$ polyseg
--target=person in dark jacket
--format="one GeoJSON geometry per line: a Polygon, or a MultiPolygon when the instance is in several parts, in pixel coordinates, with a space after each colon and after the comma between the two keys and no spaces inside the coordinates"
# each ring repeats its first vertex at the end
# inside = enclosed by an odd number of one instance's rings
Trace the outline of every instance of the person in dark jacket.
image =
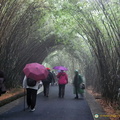
{"type": "Polygon", "coordinates": [[[44,96],[48,97],[49,95],[49,88],[50,84],[52,81],[53,78],[54,80],[53,75],[50,70],[50,68],[45,68],[47,69],[49,73],[48,72],[48,77],[44,80],[42,80],[43,86],[43,90],[44,96]]]}
{"type": "Polygon", "coordinates": [[[6,93],[6,88],[4,82],[5,80],[3,71],[0,71],[0,96],[5,93],[6,93]]]}
{"type": "Polygon", "coordinates": [[[78,72],[78,70],[75,70],[75,74],[73,82],[74,88],[74,92],[76,95],[75,99],[78,99],[78,94],[82,94],[80,95],[83,96],[83,92],[84,92],[80,87],[81,83],[83,83],[82,77],[81,76],[78,72]]]}
{"type": "Polygon", "coordinates": [[[57,78],[58,78],[59,90],[59,98],[64,98],[65,90],[65,86],[68,82],[68,75],[62,70],[58,73],[57,78]]]}
{"type": "Polygon", "coordinates": [[[54,71],[51,72],[53,76],[51,84],[51,86],[54,86],[55,82],[55,80],[56,76],[54,71]]]}

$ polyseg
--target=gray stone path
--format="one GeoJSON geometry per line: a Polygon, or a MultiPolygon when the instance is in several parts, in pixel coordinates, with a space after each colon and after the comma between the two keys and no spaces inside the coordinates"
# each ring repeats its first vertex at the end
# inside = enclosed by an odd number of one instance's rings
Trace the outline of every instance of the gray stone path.
{"type": "Polygon", "coordinates": [[[94,120],[90,109],[86,100],[79,99],[79,100],[74,99],[75,95],[73,93],[73,89],[71,85],[67,85],[66,87],[65,98],[58,98],[58,86],[51,86],[50,89],[50,94],[48,98],[44,97],[42,93],[40,93],[37,97],[36,109],[34,112],[30,112],[26,110],[26,111],[23,110],[24,106],[24,99],[22,98],[19,99],[19,101],[14,101],[11,103],[10,104],[12,105],[9,105],[9,110],[7,106],[6,108],[6,112],[4,109],[5,109],[5,105],[3,111],[2,113],[1,111],[0,120],[94,120]]]}

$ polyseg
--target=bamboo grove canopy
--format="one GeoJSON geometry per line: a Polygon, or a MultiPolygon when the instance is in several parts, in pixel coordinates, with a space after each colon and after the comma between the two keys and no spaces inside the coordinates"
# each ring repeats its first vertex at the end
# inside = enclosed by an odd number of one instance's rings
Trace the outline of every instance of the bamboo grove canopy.
{"type": "Polygon", "coordinates": [[[9,88],[12,87],[19,86],[19,83],[23,75],[22,70],[25,64],[32,62],[37,62],[42,63],[48,55],[49,55],[54,51],[60,49],[65,49],[66,53],[69,53],[70,57],[77,60],[79,62],[81,70],[86,77],[87,85],[92,85],[96,91],[97,90],[102,93],[102,96],[111,101],[116,100],[118,89],[120,86],[120,49],[120,13],[119,15],[120,8],[120,4],[119,0],[56,0],[1,0],[0,3],[0,68],[5,72],[6,80],[6,84],[9,88]]]}

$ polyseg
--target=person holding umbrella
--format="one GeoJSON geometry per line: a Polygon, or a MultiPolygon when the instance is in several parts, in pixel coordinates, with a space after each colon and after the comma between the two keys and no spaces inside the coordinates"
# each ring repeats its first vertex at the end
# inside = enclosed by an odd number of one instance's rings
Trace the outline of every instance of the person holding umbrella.
{"type": "Polygon", "coordinates": [[[59,98],[64,98],[65,92],[65,86],[68,82],[68,75],[63,71],[65,70],[61,70],[58,74],[57,76],[58,80],[59,88],[59,98]]]}
{"type": "Polygon", "coordinates": [[[30,110],[31,112],[35,111],[36,100],[37,96],[37,91],[39,87],[40,81],[41,80],[46,79],[48,75],[48,72],[44,66],[38,63],[29,63],[31,64],[27,64],[24,68],[23,71],[25,74],[25,76],[23,80],[23,88],[26,89],[27,93],[27,103],[28,109],[32,109],[30,110]]]}
{"type": "Polygon", "coordinates": [[[33,85],[29,85],[28,80],[31,80],[32,82],[32,79],[28,78],[25,76],[23,80],[23,88],[26,89],[27,93],[27,103],[28,109],[32,109],[30,110],[31,112],[35,111],[36,100],[37,96],[37,92],[40,82],[41,81],[37,81],[33,80],[36,82],[35,85],[31,86],[33,85]]]}

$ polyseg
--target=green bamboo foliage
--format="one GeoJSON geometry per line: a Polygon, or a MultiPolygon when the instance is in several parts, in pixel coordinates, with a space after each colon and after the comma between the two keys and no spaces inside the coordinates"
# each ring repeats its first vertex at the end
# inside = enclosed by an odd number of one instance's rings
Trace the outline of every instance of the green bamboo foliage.
{"type": "Polygon", "coordinates": [[[0,42],[0,52],[0,67],[5,73],[7,81],[6,82],[8,87],[15,87],[20,84],[19,83],[22,78],[21,77],[22,71],[25,65],[26,64],[32,62],[37,62],[42,63],[42,62],[49,53],[51,48],[56,45],[55,40],[56,36],[49,30],[45,29],[50,25],[48,24],[43,24],[48,21],[43,21],[43,17],[47,15],[46,14],[43,10],[45,6],[43,1],[39,2],[33,2],[21,0],[18,1],[14,0],[9,0],[5,1],[1,1],[1,6],[2,4],[0,17],[1,21],[0,42]],[[43,29],[44,34],[42,35],[40,34],[39,29],[43,29]],[[39,21],[41,21],[42,25],[39,21]]]}
{"type": "Polygon", "coordinates": [[[115,0],[107,1],[100,0],[82,1],[75,0],[75,1],[70,0],[66,1],[60,0],[59,1],[51,0],[46,1],[44,0],[1,0],[0,3],[0,59],[0,68],[4,71],[7,78],[7,85],[13,87],[17,86],[22,77],[22,70],[25,65],[30,62],[37,62],[42,63],[49,54],[60,47],[62,45],[64,45],[66,49],[65,49],[69,54],[67,57],[71,59],[72,64],[69,63],[71,70],[76,68],[74,62],[79,61],[79,66],[81,71],[86,77],[87,85],[93,85],[94,89],[102,93],[102,96],[111,102],[116,99],[118,87],[120,87],[119,83],[120,65],[120,49],[120,17],[119,13],[120,9],[119,5],[119,1],[115,0]]]}
{"type": "MultiPolygon", "coordinates": [[[[73,35],[78,34],[87,42],[91,52],[90,57],[92,54],[92,58],[90,62],[89,59],[86,63],[85,74],[89,84],[93,85],[93,87],[102,93],[102,96],[111,101],[116,100],[119,84],[120,82],[118,77],[119,73],[119,50],[120,44],[119,39],[119,24],[120,18],[118,12],[120,8],[119,5],[119,1],[104,1],[100,0],[96,1],[86,1],[74,3],[72,6],[70,3],[68,3],[61,4],[62,9],[59,10],[58,13],[59,14],[57,18],[60,18],[56,21],[62,20],[61,21],[57,23],[60,25],[64,32],[66,28],[68,30],[62,34],[69,35],[69,43],[71,40],[73,45],[73,41],[76,40],[75,37],[71,36],[70,34],[74,33],[75,34],[73,35]],[[69,29],[65,27],[69,24],[69,29]],[[73,17],[76,22],[77,23],[73,22],[73,17]],[[66,17],[65,19],[63,15],[67,16],[66,17]],[[69,23],[67,22],[68,20],[69,18],[69,23]]],[[[57,26],[58,33],[60,34],[61,29],[60,31],[57,26]]],[[[88,56],[84,58],[80,55],[83,59],[88,59],[87,58],[88,56]]],[[[79,39],[81,39],[80,36],[79,39]]]]}
{"type": "MultiPolygon", "coordinates": [[[[79,12],[79,16],[77,15],[78,18],[76,19],[80,28],[81,30],[82,28],[81,34],[84,34],[87,38],[89,43],[92,48],[93,51],[92,52],[95,56],[97,68],[98,70],[98,74],[100,74],[97,80],[101,87],[101,90],[100,90],[103,96],[104,97],[112,101],[117,98],[116,97],[118,88],[118,83],[119,81],[117,75],[117,70],[119,63],[119,51],[118,53],[119,44],[120,42],[118,41],[119,37],[119,19],[118,15],[116,11],[117,10],[119,9],[117,5],[116,8],[112,7],[111,8],[111,4],[113,7],[115,4],[111,2],[107,3],[104,3],[101,1],[98,2],[94,1],[95,3],[96,4],[92,3],[94,6],[95,7],[91,8],[91,11],[88,11],[88,9],[79,7],[77,10],[79,12]],[[77,20],[80,19],[80,21],[77,20]]],[[[90,5],[90,3],[87,4],[90,5]]]]}

